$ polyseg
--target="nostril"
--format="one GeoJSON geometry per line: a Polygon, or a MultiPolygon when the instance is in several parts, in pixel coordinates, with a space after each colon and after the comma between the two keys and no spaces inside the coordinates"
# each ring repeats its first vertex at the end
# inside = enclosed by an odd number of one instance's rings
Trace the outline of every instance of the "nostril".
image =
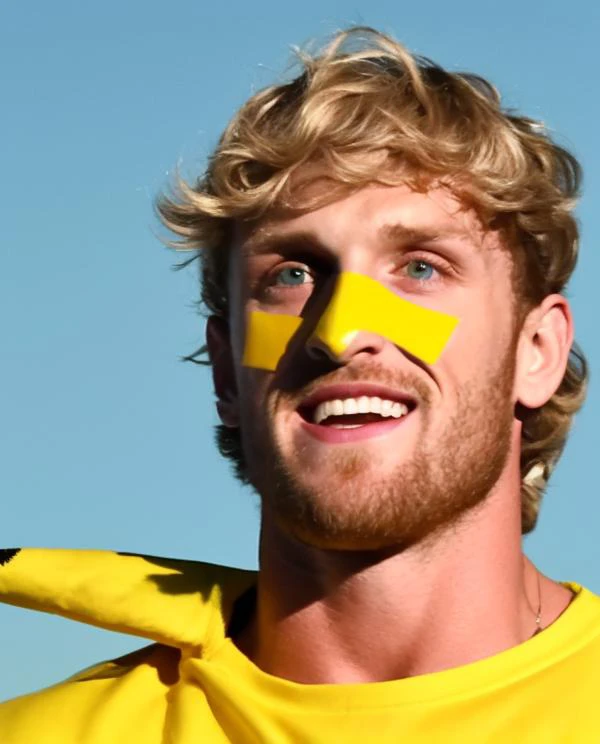
{"type": "Polygon", "coordinates": [[[334,344],[331,344],[316,335],[312,335],[306,342],[306,351],[310,358],[318,362],[332,362],[339,363],[341,355],[334,348],[334,344]]]}
{"type": "Polygon", "coordinates": [[[307,352],[310,357],[318,361],[327,361],[332,358],[330,354],[320,345],[311,343],[307,345],[307,352]]]}
{"type": "Polygon", "coordinates": [[[306,343],[306,349],[311,358],[320,361],[328,360],[340,364],[346,363],[359,354],[376,355],[382,351],[386,344],[386,340],[378,334],[366,331],[356,330],[348,330],[342,333],[328,333],[324,336],[312,335],[306,343]]]}

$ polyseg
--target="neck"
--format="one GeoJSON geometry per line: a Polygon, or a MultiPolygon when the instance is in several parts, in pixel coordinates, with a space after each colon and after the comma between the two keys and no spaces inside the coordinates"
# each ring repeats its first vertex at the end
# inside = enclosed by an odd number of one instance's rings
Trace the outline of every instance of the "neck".
{"type": "Polygon", "coordinates": [[[281,531],[267,513],[263,517],[256,617],[236,641],[243,652],[267,673],[301,683],[357,683],[398,679],[458,667],[498,653],[529,639],[536,629],[536,616],[541,593],[543,602],[542,627],[550,623],[567,605],[571,595],[567,589],[541,576],[522,553],[519,508],[506,509],[506,500],[491,495],[481,509],[436,538],[404,551],[371,552],[327,551],[301,544],[281,531]]]}

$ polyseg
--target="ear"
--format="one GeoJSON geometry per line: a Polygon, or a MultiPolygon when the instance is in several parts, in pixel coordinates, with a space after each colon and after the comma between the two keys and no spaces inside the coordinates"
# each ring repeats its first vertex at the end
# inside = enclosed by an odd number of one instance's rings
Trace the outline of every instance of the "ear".
{"type": "Polygon", "coordinates": [[[542,303],[530,312],[526,319],[520,334],[516,376],[515,381],[517,402],[528,408],[538,408],[545,404],[557,390],[563,378],[567,365],[574,334],[572,317],[568,301],[562,295],[554,294],[545,298],[542,303]]]}
{"type": "Polygon", "coordinates": [[[206,338],[212,368],[213,382],[217,399],[216,408],[223,425],[230,428],[237,428],[239,424],[238,397],[228,323],[221,317],[213,315],[207,319],[206,338]]]}

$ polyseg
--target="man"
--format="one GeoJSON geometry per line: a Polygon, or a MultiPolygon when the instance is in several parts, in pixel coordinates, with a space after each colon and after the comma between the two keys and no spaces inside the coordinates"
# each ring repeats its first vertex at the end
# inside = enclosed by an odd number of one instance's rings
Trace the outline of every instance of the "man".
{"type": "Polygon", "coordinates": [[[3,551],[0,592],[6,601],[150,638],[155,644],[122,659],[100,665],[48,690],[0,706],[0,740],[6,744],[30,742],[93,743],[452,741],[599,742],[600,714],[595,703],[600,674],[600,599],[577,584],[560,584],[542,575],[522,553],[522,535],[534,529],[544,488],[564,445],[572,417],[583,401],[586,362],[573,345],[573,322],[563,291],[576,262],[577,231],[572,211],[578,188],[578,164],[533,121],[502,111],[495,90],[479,77],[449,73],[369,28],[341,32],[292,82],[259,92],[243,106],[226,130],[203,178],[159,203],[162,220],[183,239],[182,248],[201,249],[203,298],[210,311],[206,337],[220,416],[218,446],[261,497],[260,573],[158,558],[87,551],[3,551]]]}

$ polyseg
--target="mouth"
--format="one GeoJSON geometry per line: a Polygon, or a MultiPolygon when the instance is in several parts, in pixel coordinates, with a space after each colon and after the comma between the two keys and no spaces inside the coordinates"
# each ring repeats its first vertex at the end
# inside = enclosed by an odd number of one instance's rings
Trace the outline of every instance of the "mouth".
{"type": "Polygon", "coordinates": [[[345,385],[328,386],[321,389],[301,403],[297,410],[305,430],[322,441],[335,442],[351,442],[384,434],[402,424],[416,408],[416,401],[411,397],[393,389],[376,385],[354,383],[345,385]]]}

